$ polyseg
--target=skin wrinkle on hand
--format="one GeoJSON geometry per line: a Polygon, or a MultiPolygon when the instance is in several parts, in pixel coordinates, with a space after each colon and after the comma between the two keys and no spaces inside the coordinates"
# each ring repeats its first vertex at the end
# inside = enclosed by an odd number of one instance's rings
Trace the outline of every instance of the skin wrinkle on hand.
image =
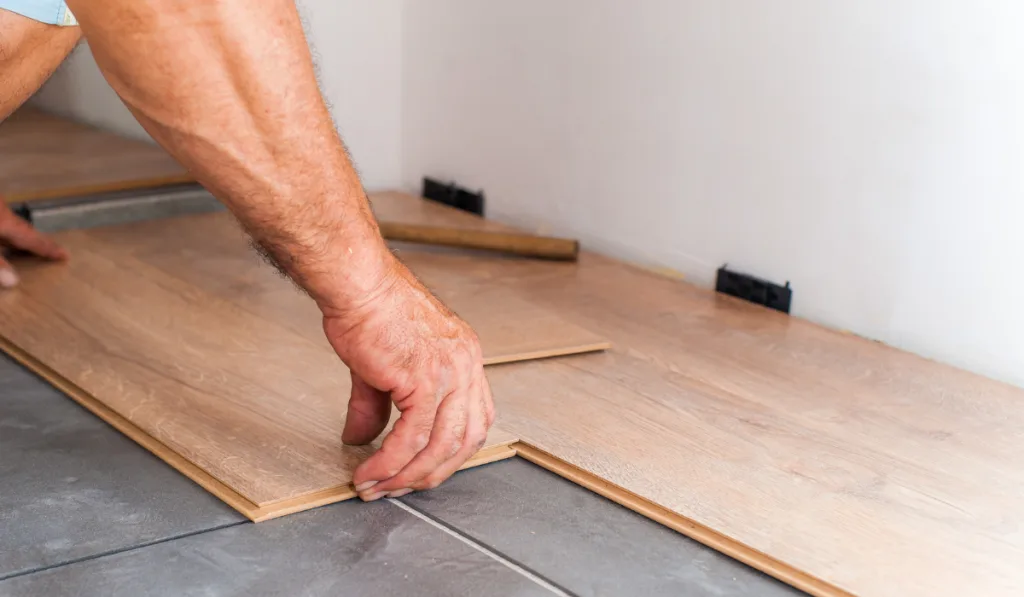
{"type": "MultiPolygon", "coordinates": [[[[471,457],[494,420],[493,400],[483,369],[482,352],[475,332],[428,291],[389,251],[380,233],[361,184],[321,95],[294,1],[269,0],[256,6],[244,0],[181,3],[168,0],[69,1],[103,75],[147,132],[231,210],[266,258],[312,297],[323,313],[323,327],[331,346],[352,372],[353,382],[344,437],[362,445],[373,441],[386,427],[393,403],[402,414],[377,451],[354,472],[363,499],[437,486],[471,457]]],[[[65,55],[80,33],[38,27],[27,20],[20,25],[42,31],[41,44],[63,36],[44,64],[14,72],[5,64],[0,71],[5,83],[12,77],[31,94],[65,55]]],[[[62,251],[23,223],[15,223],[16,233],[35,240],[40,256],[62,259],[62,251]]]]}

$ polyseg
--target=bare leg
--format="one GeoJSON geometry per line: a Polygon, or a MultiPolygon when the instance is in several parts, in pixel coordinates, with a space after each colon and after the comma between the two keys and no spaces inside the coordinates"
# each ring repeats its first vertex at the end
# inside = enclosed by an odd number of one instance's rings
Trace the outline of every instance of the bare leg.
{"type": "Polygon", "coordinates": [[[82,35],[78,27],[63,27],[43,24],[15,13],[0,9],[0,120],[4,120],[36,92],[68,55],[82,35]]]}

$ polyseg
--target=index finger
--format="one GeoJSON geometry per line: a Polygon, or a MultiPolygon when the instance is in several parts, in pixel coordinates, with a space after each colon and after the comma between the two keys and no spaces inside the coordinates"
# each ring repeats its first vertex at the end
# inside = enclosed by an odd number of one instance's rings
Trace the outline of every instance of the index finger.
{"type": "Polygon", "coordinates": [[[437,404],[435,396],[418,396],[409,397],[410,406],[402,410],[401,415],[383,441],[380,449],[358,467],[353,476],[353,483],[360,492],[367,491],[372,485],[390,478],[397,474],[420,452],[428,445],[436,414],[437,404]]]}
{"type": "Polygon", "coordinates": [[[439,407],[428,445],[421,451],[397,474],[377,484],[368,495],[391,494],[398,492],[402,493],[427,485],[436,485],[451,475],[475,453],[486,436],[483,426],[483,416],[472,385],[468,388],[455,390],[444,399],[439,407]]]}

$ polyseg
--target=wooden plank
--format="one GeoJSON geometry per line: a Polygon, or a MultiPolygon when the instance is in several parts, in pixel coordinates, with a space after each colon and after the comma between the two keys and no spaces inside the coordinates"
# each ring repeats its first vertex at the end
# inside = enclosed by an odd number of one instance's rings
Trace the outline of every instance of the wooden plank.
{"type": "MultiPolygon", "coordinates": [[[[74,256],[66,266],[23,261],[21,287],[0,295],[0,335],[6,338],[6,348],[84,403],[89,396],[153,441],[128,434],[250,517],[260,519],[348,497],[352,470],[375,448],[342,446],[340,438],[349,386],[349,374],[322,336],[319,314],[312,302],[269,268],[258,263],[228,214],[219,213],[102,229],[70,231],[56,235],[74,256]],[[166,456],[168,451],[178,456],[178,464],[166,456]]],[[[561,322],[508,293],[504,295],[454,285],[446,298],[457,309],[488,319],[477,322],[487,360],[497,362],[603,347],[607,344],[583,329],[561,322]],[[555,331],[555,340],[530,345],[530,332],[555,331]],[[475,305],[481,299],[492,301],[485,309],[475,305]]],[[[495,429],[477,462],[511,455],[500,448],[516,438],[495,429]]]]}
{"type": "MultiPolygon", "coordinates": [[[[503,427],[564,465],[560,473],[581,482],[594,479],[629,493],[629,500],[610,497],[685,532],[684,523],[712,531],[710,535],[690,532],[699,540],[812,593],[823,595],[1020,595],[1024,590],[1024,390],[665,278],[583,251],[576,267],[525,260],[490,260],[477,256],[406,251],[403,258],[415,269],[422,264],[530,296],[530,300],[612,341],[612,351],[571,359],[510,365],[492,370],[489,376],[497,398],[503,427]]],[[[398,194],[374,195],[374,210],[383,218],[429,221],[433,225],[496,226],[441,206],[398,194]]]]}
{"type": "Polygon", "coordinates": [[[692,520],[657,505],[629,491],[524,442],[517,442],[511,446],[519,456],[655,521],[732,557],[750,566],[766,572],[788,584],[809,593],[834,597],[847,597],[852,595],[799,570],[793,568],[765,553],[755,550],[692,520]]]}
{"type": "Polygon", "coordinates": [[[122,137],[25,106],[0,124],[0,196],[7,202],[12,203],[193,182],[194,178],[170,156],[156,145],[122,137]]]}
{"type": "Polygon", "coordinates": [[[483,250],[514,255],[563,261],[574,261],[578,258],[579,243],[575,240],[518,233],[471,230],[450,227],[395,223],[386,221],[379,221],[381,235],[388,240],[483,250]]]}
{"type": "MultiPolygon", "coordinates": [[[[89,240],[80,250],[107,255],[112,260],[131,257],[157,268],[164,273],[241,307],[257,317],[283,325],[311,342],[327,346],[321,330],[320,314],[313,304],[302,297],[272,269],[261,262],[250,248],[247,238],[227,213],[220,213],[142,222],[82,233],[89,240]]],[[[427,259],[415,272],[426,285],[442,296],[447,305],[472,324],[483,342],[485,361],[487,365],[604,350],[610,346],[607,340],[534,305],[516,293],[475,280],[473,284],[463,284],[470,279],[434,266],[427,259]]]]}
{"type": "MultiPolygon", "coordinates": [[[[157,440],[134,424],[76,385],[72,383],[29,354],[0,337],[0,349],[62,391],[88,410],[183,474],[254,522],[261,522],[305,510],[353,498],[357,495],[351,484],[334,486],[313,494],[262,506],[257,505],[157,440]]],[[[462,470],[512,457],[517,453],[509,446],[515,439],[499,429],[494,429],[486,445],[463,466],[462,470]]]]}

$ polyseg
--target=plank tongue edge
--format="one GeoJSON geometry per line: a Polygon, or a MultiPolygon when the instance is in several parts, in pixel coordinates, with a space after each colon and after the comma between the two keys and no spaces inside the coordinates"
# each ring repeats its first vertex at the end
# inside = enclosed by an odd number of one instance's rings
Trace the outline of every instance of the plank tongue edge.
{"type": "Polygon", "coordinates": [[[767,554],[749,547],[704,525],[679,515],[625,489],[594,475],[524,441],[512,445],[517,455],[574,483],[590,490],[646,517],[685,535],[698,542],[735,559],[798,589],[819,597],[853,597],[853,593],[806,573],[767,554]]]}

